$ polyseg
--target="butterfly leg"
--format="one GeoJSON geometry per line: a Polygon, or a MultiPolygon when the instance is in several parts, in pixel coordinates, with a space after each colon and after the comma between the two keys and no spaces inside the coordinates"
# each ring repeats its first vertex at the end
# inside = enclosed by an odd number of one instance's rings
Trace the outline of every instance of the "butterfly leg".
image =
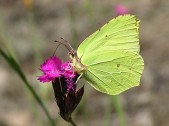
{"type": "Polygon", "coordinates": [[[78,78],[77,78],[76,83],[77,85],[77,83],[82,76],[83,74],[82,72],[78,78]]]}

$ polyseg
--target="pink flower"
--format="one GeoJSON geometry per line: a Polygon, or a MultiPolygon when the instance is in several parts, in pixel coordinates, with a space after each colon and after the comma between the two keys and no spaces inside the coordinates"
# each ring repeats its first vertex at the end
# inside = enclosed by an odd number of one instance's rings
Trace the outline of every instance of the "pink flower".
{"type": "Polygon", "coordinates": [[[62,63],[60,59],[55,56],[53,56],[49,58],[41,65],[40,66],[40,70],[44,73],[37,79],[40,80],[42,82],[48,82],[52,81],[52,84],[55,96],[56,102],[59,108],[61,117],[68,122],[71,122],[72,120],[71,115],[72,113],[80,102],[84,92],[84,86],[82,87],[78,90],[76,90],[77,86],[77,82],[79,78],[80,75],[76,72],[74,70],[72,66],[70,61],[68,61],[64,63],[62,63]]]}
{"type": "Polygon", "coordinates": [[[61,77],[59,76],[64,76],[66,78],[70,78],[68,77],[73,78],[75,75],[73,69],[70,62],[66,62],[62,64],[61,60],[55,56],[53,56],[49,58],[40,66],[40,69],[43,73],[44,74],[37,79],[41,81],[39,82],[49,82],[55,79],[56,78],[61,77]]]}
{"type": "Polygon", "coordinates": [[[115,13],[118,15],[122,15],[130,13],[129,12],[129,11],[125,6],[121,5],[116,5],[115,8],[115,13]]]}
{"type": "Polygon", "coordinates": [[[62,71],[65,77],[68,78],[68,77],[73,78],[75,77],[75,72],[74,74],[73,68],[70,63],[70,61],[68,61],[66,62],[61,65],[62,71]]]}

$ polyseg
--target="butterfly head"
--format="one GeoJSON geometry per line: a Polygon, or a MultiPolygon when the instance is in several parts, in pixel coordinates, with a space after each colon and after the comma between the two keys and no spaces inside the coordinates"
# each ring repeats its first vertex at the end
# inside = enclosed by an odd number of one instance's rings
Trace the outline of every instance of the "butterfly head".
{"type": "Polygon", "coordinates": [[[58,44],[64,45],[67,49],[69,53],[68,54],[71,60],[72,60],[71,63],[72,61],[72,66],[73,66],[75,71],[80,74],[85,70],[86,70],[86,66],[81,63],[81,58],[78,57],[76,51],[77,50],[74,50],[70,44],[71,43],[69,43],[64,39],[62,38],[60,39],[64,41],[54,41],[56,42],[60,43],[58,44]]]}
{"type": "Polygon", "coordinates": [[[72,66],[73,66],[75,71],[79,74],[81,74],[85,69],[86,71],[86,66],[81,63],[81,58],[78,58],[77,53],[75,52],[69,52],[69,55],[72,61],[72,66]]]}

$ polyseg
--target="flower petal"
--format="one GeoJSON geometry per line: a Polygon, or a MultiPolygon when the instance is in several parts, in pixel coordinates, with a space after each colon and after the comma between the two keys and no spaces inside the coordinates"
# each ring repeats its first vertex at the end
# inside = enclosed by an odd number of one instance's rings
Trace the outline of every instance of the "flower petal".
{"type": "Polygon", "coordinates": [[[61,65],[62,73],[66,78],[74,78],[76,73],[75,73],[71,64],[70,61],[68,61],[66,62],[61,65]]]}
{"type": "Polygon", "coordinates": [[[39,81],[42,82],[49,82],[53,80],[53,78],[51,78],[47,75],[45,74],[39,77],[38,78],[39,81]]]}
{"type": "Polygon", "coordinates": [[[41,81],[39,82],[49,82],[53,80],[57,77],[60,77],[61,75],[61,60],[55,56],[53,56],[49,58],[40,66],[40,69],[44,74],[37,79],[41,81]]]}
{"type": "Polygon", "coordinates": [[[40,70],[45,73],[51,71],[59,71],[61,68],[61,60],[55,56],[53,56],[49,58],[40,66],[40,70]]]}

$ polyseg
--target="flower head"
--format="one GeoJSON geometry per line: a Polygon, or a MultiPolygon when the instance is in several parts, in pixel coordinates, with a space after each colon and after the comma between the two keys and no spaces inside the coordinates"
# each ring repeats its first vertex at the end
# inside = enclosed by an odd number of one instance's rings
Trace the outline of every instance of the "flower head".
{"type": "Polygon", "coordinates": [[[74,78],[75,76],[75,71],[74,73],[73,68],[70,62],[71,61],[68,61],[64,63],[61,65],[62,72],[66,78],[74,78]]]}
{"type": "Polygon", "coordinates": [[[75,109],[79,103],[83,95],[84,91],[84,86],[82,87],[77,91],[76,92],[76,88],[77,82],[79,75],[78,73],[74,71],[73,66],[72,66],[70,61],[68,61],[64,63],[62,63],[60,59],[55,56],[53,56],[49,58],[40,66],[40,70],[44,73],[37,79],[40,80],[42,82],[48,82],[52,81],[52,83],[56,100],[56,102],[59,108],[61,117],[65,120],[69,122],[72,122],[71,114],[75,109]]]}
{"type": "Polygon", "coordinates": [[[116,5],[115,8],[115,13],[118,15],[122,15],[130,13],[129,12],[129,11],[125,6],[121,5],[116,5]]]}
{"type": "Polygon", "coordinates": [[[60,77],[62,75],[66,77],[66,78],[70,78],[68,77],[72,78],[76,75],[75,74],[72,67],[70,62],[69,61],[64,63],[62,63],[60,59],[55,56],[53,56],[49,58],[40,66],[40,69],[43,73],[44,74],[37,79],[41,81],[39,82],[49,82],[55,79],[56,78],[60,77]]]}

